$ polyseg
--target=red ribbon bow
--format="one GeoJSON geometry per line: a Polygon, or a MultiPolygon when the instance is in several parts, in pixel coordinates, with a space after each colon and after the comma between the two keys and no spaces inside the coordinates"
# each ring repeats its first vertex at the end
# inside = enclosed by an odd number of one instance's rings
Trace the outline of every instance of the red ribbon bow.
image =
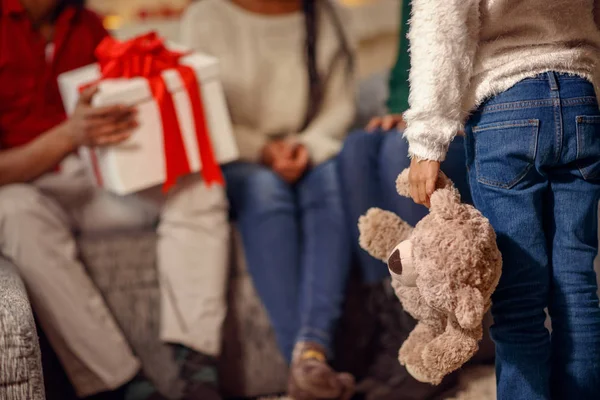
{"type": "Polygon", "coordinates": [[[167,191],[177,183],[178,178],[191,173],[186,151],[172,96],[161,74],[166,70],[173,69],[179,73],[190,100],[199,152],[202,164],[202,175],[207,185],[224,184],[223,175],[214,155],[203,105],[200,87],[194,70],[188,66],[178,63],[185,54],[167,49],[156,33],[152,32],[121,43],[110,37],[105,38],[97,47],[96,54],[101,70],[101,79],[142,77],[147,79],[153,96],[158,105],[162,121],[166,171],[166,179],[162,190],[167,191]]]}

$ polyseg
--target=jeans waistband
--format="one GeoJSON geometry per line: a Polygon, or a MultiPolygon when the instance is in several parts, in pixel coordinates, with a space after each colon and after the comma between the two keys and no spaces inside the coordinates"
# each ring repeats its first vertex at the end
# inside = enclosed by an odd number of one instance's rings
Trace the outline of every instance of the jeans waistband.
{"type": "Polygon", "coordinates": [[[555,82],[559,80],[585,80],[585,78],[581,76],[573,74],[558,72],[552,71],[548,71],[550,72],[545,72],[537,75],[533,77],[524,79],[522,82],[531,81],[542,81],[555,82]]]}

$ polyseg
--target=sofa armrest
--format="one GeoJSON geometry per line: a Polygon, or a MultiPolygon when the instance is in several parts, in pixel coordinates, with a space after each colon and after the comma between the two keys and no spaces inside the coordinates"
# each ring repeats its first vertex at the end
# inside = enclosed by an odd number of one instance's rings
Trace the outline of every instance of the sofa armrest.
{"type": "Polygon", "coordinates": [[[45,400],[41,356],[34,318],[25,288],[14,265],[0,256],[0,399],[7,400],[45,400]]]}

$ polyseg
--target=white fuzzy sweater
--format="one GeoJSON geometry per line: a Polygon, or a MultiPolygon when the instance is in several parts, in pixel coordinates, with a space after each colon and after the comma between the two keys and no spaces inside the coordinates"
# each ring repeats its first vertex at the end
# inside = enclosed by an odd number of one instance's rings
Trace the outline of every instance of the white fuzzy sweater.
{"type": "MultiPolygon", "coordinates": [[[[203,0],[190,6],[182,21],[182,40],[184,44],[196,50],[216,56],[220,61],[221,77],[234,126],[234,130],[243,160],[254,162],[259,160],[264,146],[270,139],[284,137],[301,142],[308,148],[313,164],[319,164],[337,154],[354,117],[355,98],[353,82],[346,73],[346,64],[342,57],[333,66],[332,75],[326,90],[323,104],[317,117],[304,129],[309,89],[304,43],[305,39],[304,15],[300,12],[286,15],[268,16],[251,13],[226,0],[203,0]]],[[[340,44],[330,18],[320,18],[317,54],[318,67],[322,77],[326,76],[340,44]]],[[[346,29],[346,35],[350,36],[350,30],[346,29]]]]}
{"type": "Polygon", "coordinates": [[[413,0],[413,12],[409,37],[411,43],[410,108],[404,115],[408,125],[404,135],[410,142],[410,154],[422,159],[443,160],[450,142],[460,130],[469,113],[487,98],[508,89],[521,80],[550,70],[578,75],[591,80],[598,88],[599,78],[597,71],[600,59],[600,1],[590,0],[413,0]]]}

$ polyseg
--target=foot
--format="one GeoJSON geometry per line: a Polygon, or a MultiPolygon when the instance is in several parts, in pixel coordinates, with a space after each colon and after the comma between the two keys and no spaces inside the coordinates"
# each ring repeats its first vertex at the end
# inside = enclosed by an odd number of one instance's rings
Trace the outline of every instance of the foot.
{"type": "Polygon", "coordinates": [[[126,385],[125,390],[124,400],[167,400],[167,397],[165,397],[157,390],[152,382],[144,376],[141,371],[131,382],[126,385]]]}
{"type": "Polygon", "coordinates": [[[406,364],[405,367],[407,371],[413,378],[419,382],[423,383],[434,384],[434,386],[439,379],[440,383],[443,377],[437,377],[431,376],[425,373],[422,369],[417,366],[412,366],[414,365],[406,364]]]}
{"type": "MultiPolygon", "coordinates": [[[[419,370],[423,363],[422,354],[425,347],[436,338],[436,332],[431,327],[423,323],[418,323],[416,326],[402,345],[399,351],[399,360],[401,364],[408,367],[410,365],[414,371],[419,370]]],[[[416,376],[415,379],[420,380],[416,376]]]]}
{"type": "Polygon", "coordinates": [[[176,350],[176,357],[180,365],[180,377],[185,383],[183,396],[182,400],[222,400],[219,390],[217,368],[215,358],[204,354],[199,353],[179,345],[176,350]]]}
{"type": "Polygon", "coordinates": [[[349,400],[354,393],[355,382],[353,377],[349,374],[343,373],[337,374],[326,362],[325,349],[318,344],[307,342],[297,344],[293,357],[288,385],[288,393],[293,400],[320,400],[322,399],[349,400]]]}

